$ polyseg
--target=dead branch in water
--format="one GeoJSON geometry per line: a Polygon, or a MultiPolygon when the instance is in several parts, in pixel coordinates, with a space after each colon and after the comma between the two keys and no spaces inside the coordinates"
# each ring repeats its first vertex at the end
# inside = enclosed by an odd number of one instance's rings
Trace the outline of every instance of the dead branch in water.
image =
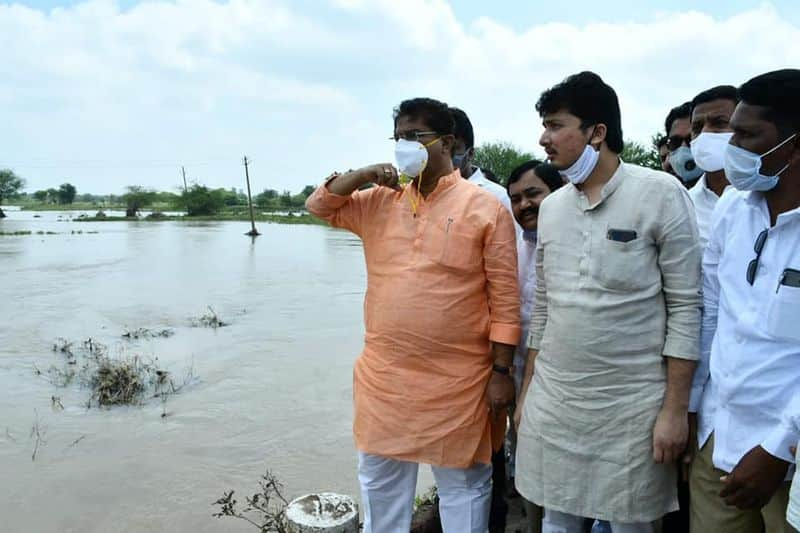
{"type": "Polygon", "coordinates": [[[75,446],[80,442],[86,438],[86,437],[87,436],[83,435],[77,439],[70,444],[67,448],[68,449],[69,449],[75,446]]]}
{"type": "Polygon", "coordinates": [[[31,430],[30,438],[35,438],[35,442],[34,447],[32,454],[32,461],[35,461],[40,447],[46,444],[44,437],[45,428],[41,428],[39,423],[38,412],[39,411],[35,410],[35,420],[31,430]]]}
{"type": "Polygon", "coordinates": [[[193,319],[192,324],[193,327],[205,327],[215,329],[230,325],[222,320],[221,320],[211,306],[206,306],[209,312],[196,319],[193,319]]]}
{"type": "Polygon", "coordinates": [[[58,352],[63,354],[69,358],[75,357],[72,351],[71,351],[73,343],[69,342],[65,339],[59,337],[56,342],[53,346],[53,352],[58,352]]]}
{"type": "Polygon", "coordinates": [[[174,335],[174,330],[167,328],[159,330],[152,330],[145,328],[138,328],[134,330],[128,330],[122,334],[122,338],[128,340],[148,339],[155,338],[168,338],[174,335]]]}
{"type": "Polygon", "coordinates": [[[60,410],[64,410],[64,407],[61,401],[61,398],[55,395],[51,396],[51,405],[54,411],[60,410]]]}
{"type": "MultiPolygon", "coordinates": [[[[108,356],[108,347],[90,338],[82,342],[77,350],[72,351],[73,343],[60,338],[53,348],[55,352],[70,353],[60,367],[52,364],[45,373],[34,365],[36,375],[43,376],[52,384],[59,387],[67,387],[76,381],[81,385],[91,389],[91,395],[86,403],[86,407],[109,407],[119,405],[139,405],[147,398],[160,398],[162,403],[162,417],[167,417],[166,402],[169,397],[180,392],[195,380],[192,365],[181,383],[176,384],[170,372],[161,367],[157,358],[145,359],[137,355],[113,357],[108,356]]],[[[63,409],[60,397],[51,395],[51,403],[54,410],[63,409]]],[[[162,330],[160,336],[168,336],[172,334],[170,330],[162,330]]]]}

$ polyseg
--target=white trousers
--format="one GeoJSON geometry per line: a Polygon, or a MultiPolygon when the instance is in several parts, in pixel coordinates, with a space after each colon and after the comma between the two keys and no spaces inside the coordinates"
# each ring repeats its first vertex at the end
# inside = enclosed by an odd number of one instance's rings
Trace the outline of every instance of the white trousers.
{"type": "MultiPolygon", "coordinates": [[[[358,471],[365,517],[363,533],[409,533],[411,523],[419,464],[391,459],[359,452],[359,464],[358,471]]],[[[438,489],[440,515],[444,533],[487,533],[491,500],[492,466],[479,464],[467,469],[448,468],[431,466],[438,489]]]]}
{"type": "MultiPolygon", "coordinates": [[[[548,509],[545,509],[545,514],[542,523],[542,533],[583,533],[585,518],[548,509]]],[[[637,523],[628,523],[610,522],[612,533],[654,533],[653,524],[649,522],[637,523]]]]}

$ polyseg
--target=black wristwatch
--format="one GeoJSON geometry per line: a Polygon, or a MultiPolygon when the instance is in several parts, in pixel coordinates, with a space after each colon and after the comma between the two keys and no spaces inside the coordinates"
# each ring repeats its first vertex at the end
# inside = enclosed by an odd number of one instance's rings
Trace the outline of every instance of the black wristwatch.
{"type": "Polygon", "coordinates": [[[492,364],[492,369],[493,371],[503,375],[510,376],[510,367],[507,367],[496,364],[492,364]]]}

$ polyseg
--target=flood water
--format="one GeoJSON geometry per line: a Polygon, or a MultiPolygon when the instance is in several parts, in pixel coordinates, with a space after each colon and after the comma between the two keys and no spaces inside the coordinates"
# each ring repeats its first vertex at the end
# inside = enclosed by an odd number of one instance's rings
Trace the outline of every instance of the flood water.
{"type": "Polygon", "coordinates": [[[360,241],[348,233],[319,226],[259,224],[262,235],[253,242],[244,235],[250,224],[237,222],[74,222],[65,213],[10,211],[0,223],[0,232],[33,231],[34,235],[0,236],[0,478],[0,532],[249,531],[252,527],[232,519],[212,519],[212,502],[232,488],[240,500],[256,491],[258,478],[269,467],[283,481],[288,498],[326,489],[357,496],[356,459],[352,436],[352,366],[363,341],[362,304],[366,278],[360,241]],[[62,389],[34,371],[63,363],[63,356],[51,350],[58,337],[79,343],[90,337],[107,345],[111,355],[153,357],[179,381],[190,371],[194,378],[166,403],[167,417],[158,399],[134,407],[85,408],[90,392],[76,383],[62,389]],[[121,339],[123,331],[139,328],[173,328],[172,338],[128,342],[121,339]],[[217,330],[191,327],[192,318],[205,314],[209,305],[229,326],[217,330]],[[38,418],[40,437],[36,459],[31,460],[37,439],[30,434],[38,418]],[[65,409],[52,406],[56,395],[65,409]]]}

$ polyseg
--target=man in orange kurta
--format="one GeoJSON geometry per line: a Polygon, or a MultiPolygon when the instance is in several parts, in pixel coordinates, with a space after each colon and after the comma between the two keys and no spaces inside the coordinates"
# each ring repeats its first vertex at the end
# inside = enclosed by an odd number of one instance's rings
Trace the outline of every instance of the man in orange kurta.
{"type": "Polygon", "coordinates": [[[514,383],[508,373],[519,336],[519,305],[514,224],[510,214],[493,196],[461,178],[452,165],[453,121],[447,105],[427,98],[404,101],[394,112],[397,169],[390,164],[379,164],[331,177],[310,196],[306,205],[311,213],[358,235],[363,241],[369,282],[364,307],[366,332],[365,345],[354,371],[355,438],[359,453],[359,469],[366,533],[409,532],[419,464],[431,464],[439,491],[441,520],[445,533],[486,532],[491,488],[491,417],[497,417],[514,399],[514,383]],[[413,178],[410,184],[401,188],[399,177],[413,178]],[[369,183],[377,185],[365,190],[357,190],[369,183]]]}

